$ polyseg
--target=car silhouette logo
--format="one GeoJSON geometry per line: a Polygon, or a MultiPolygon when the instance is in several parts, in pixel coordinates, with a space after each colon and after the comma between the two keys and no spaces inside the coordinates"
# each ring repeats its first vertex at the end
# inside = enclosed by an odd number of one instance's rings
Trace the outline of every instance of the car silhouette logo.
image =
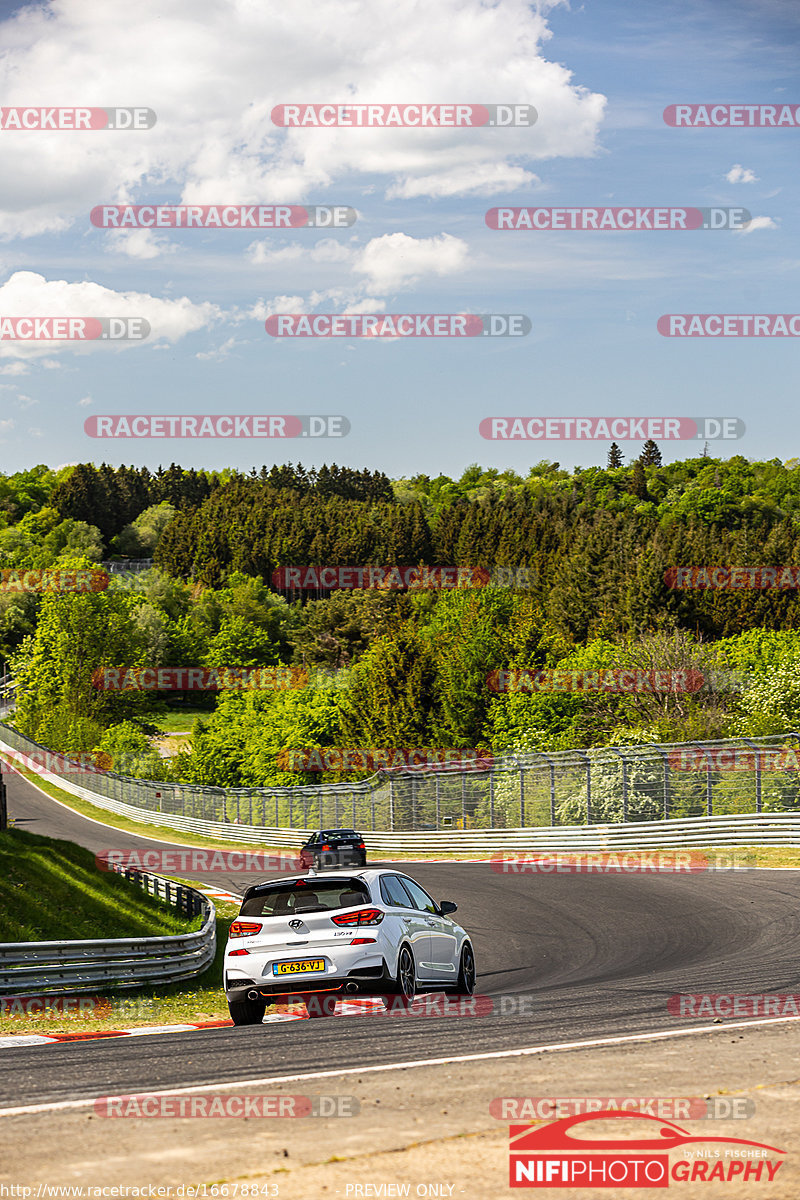
{"type": "Polygon", "coordinates": [[[667,1187],[671,1181],[704,1180],[731,1180],[740,1175],[759,1181],[764,1173],[772,1180],[783,1162],[772,1160],[772,1155],[785,1155],[786,1151],[753,1140],[709,1135],[696,1136],[670,1121],[631,1111],[607,1110],[589,1114],[577,1114],[540,1127],[513,1124],[509,1127],[510,1145],[510,1186],[584,1186],[588,1184],[626,1186],[667,1187]],[[615,1124],[635,1122],[643,1136],[633,1138],[576,1136],[581,1125],[607,1121],[609,1132],[616,1133],[615,1124]],[[690,1145],[703,1143],[720,1144],[733,1148],[720,1155],[685,1158],[670,1164],[669,1153],[690,1145]],[[754,1149],[762,1151],[759,1162],[747,1162],[754,1149]]]}

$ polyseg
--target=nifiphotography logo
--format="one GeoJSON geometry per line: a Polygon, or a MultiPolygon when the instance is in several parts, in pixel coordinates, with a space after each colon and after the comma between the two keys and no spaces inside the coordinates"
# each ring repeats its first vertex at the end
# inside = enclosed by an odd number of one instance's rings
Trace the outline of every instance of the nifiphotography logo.
{"type": "Polygon", "coordinates": [[[783,1163],[784,1150],[758,1142],[733,1137],[694,1136],[673,1122],[639,1113],[609,1110],[570,1116],[544,1126],[510,1125],[510,1187],[519,1187],[666,1188],[673,1182],[747,1181],[768,1183],[773,1181],[783,1163]],[[609,1120],[608,1137],[581,1137],[580,1125],[609,1120]],[[642,1135],[628,1139],[617,1136],[620,1121],[638,1122],[642,1135]]]}

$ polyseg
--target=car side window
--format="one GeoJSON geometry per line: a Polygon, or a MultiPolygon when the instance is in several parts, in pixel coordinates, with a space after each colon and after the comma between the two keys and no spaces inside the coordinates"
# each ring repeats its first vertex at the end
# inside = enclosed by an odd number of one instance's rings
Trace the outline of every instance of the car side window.
{"type": "Polygon", "coordinates": [[[380,877],[380,888],[382,899],[389,905],[394,907],[413,908],[414,904],[397,876],[389,875],[380,877]]]}
{"type": "Polygon", "coordinates": [[[438,909],[435,903],[421,887],[412,880],[406,877],[402,877],[402,883],[404,887],[409,893],[412,899],[414,907],[420,910],[434,914],[438,914],[438,909]]]}

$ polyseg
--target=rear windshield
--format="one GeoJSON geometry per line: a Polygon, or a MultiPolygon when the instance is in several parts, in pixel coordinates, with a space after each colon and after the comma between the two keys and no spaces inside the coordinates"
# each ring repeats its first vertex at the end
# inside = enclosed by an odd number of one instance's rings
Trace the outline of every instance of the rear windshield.
{"type": "Polygon", "coordinates": [[[353,830],[347,829],[334,830],[324,831],[320,834],[323,840],[346,840],[344,839],[358,840],[358,836],[353,830]]]}
{"type": "Polygon", "coordinates": [[[306,880],[265,885],[244,900],[240,912],[242,917],[278,917],[352,907],[371,902],[369,891],[363,880],[348,878],[339,878],[327,880],[306,880]]]}

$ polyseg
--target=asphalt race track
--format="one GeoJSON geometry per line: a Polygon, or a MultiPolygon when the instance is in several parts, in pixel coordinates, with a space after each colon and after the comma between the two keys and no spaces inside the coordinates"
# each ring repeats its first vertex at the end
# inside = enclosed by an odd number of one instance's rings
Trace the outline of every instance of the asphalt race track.
{"type": "MultiPolygon", "coordinates": [[[[478,994],[524,1000],[526,1011],[478,1017],[351,1016],[322,1020],[5,1049],[1,1050],[0,1109],[21,1105],[260,1078],[291,1073],[412,1061],[687,1027],[706,1022],[669,1016],[666,1000],[676,992],[800,992],[800,872],[747,870],[685,875],[500,875],[487,863],[412,863],[406,869],[437,897],[458,902],[458,919],[471,934],[478,964],[478,994]]],[[[55,803],[18,776],[7,774],[9,815],[20,829],[76,842],[95,852],[112,847],[154,848],[154,841],[105,827],[55,803]]],[[[256,876],[215,874],[201,877],[218,889],[239,892],[256,876]]]]}

